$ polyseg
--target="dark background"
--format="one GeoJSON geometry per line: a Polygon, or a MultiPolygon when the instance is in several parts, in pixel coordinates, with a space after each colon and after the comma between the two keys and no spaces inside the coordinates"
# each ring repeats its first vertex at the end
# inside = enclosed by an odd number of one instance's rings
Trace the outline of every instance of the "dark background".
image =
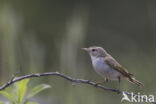
{"type": "MultiPolygon", "coordinates": [[[[91,65],[91,62],[88,54],[82,51],[80,48],[95,45],[104,47],[110,54],[132,73],[136,76],[137,79],[143,82],[146,86],[139,88],[126,81],[121,81],[121,89],[132,92],[138,92],[149,95],[149,94],[156,95],[155,72],[156,74],[156,45],[156,2],[153,0],[106,0],[87,1],[71,0],[34,0],[30,1],[26,0],[0,0],[0,83],[1,85],[6,82],[11,78],[12,74],[22,69],[21,75],[33,73],[38,73],[52,71],[57,71],[66,74],[75,78],[79,78],[88,79],[94,81],[100,81],[103,79],[95,73],[91,65]]],[[[112,104],[120,102],[122,96],[120,96],[111,92],[107,92],[87,85],[78,85],[74,86],[69,82],[57,77],[45,77],[47,78],[32,79],[30,86],[32,86],[40,83],[44,83],[52,85],[52,88],[40,94],[33,99],[38,102],[48,104],[102,104],[107,103],[112,104]]],[[[104,85],[106,86],[116,88],[118,87],[117,82],[112,81],[104,85]]],[[[0,99],[4,99],[1,95],[0,99]]]]}

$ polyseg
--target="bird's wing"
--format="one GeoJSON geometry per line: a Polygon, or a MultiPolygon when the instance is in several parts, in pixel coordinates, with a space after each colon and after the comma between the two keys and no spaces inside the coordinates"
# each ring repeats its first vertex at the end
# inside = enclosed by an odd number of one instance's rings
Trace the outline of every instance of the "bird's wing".
{"type": "Polygon", "coordinates": [[[130,73],[126,70],[126,69],[119,64],[114,58],[110,56],[106,56],[104,59],[104,60],[106,63],[107,64],[111,67],[119,72],[124,76],[130,78],[134,75],[130,73]]]}

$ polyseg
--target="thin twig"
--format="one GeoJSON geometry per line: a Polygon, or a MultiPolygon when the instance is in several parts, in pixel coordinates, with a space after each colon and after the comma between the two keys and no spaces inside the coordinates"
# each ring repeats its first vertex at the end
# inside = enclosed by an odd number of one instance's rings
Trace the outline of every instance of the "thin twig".
{"type": "MultiPolygon", "coordinates": [[[[39,73],[31,74],[23,76],[17,77],[13,79],[12,79],[5,84],[0,87],[0,91],[1,91],[8,87],[14,83],[20,81],[24,79],[37,77],[46,76],[58,76],[63,78],[69,81],[76,83],[81,83],[90,85],[95,87],[96,85],[96,88],[100,88],[106,91],[117,92],[115,93],[120,94],[124,92],[126,94],[130,96],[132,96],[132,94],[129,92],[118,90],[120,89],[109,88],[98,84],[97,86],[96,83],[88,80],[80,79],[75,79],[69,76],[62,74],[58,72],[47,72],[45,73],[39,73]]],[[[137,94],[133,94],[133,97],[134,96],[138,96],[137,94]]],[[[153,102],[151,103],[156,104],[156,102],[153,102]]]]}

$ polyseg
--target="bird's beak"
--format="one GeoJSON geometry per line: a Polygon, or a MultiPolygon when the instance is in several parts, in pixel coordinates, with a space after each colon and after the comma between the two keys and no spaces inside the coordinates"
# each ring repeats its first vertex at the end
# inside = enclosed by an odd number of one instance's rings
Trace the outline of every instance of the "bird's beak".
{"type": "Polygon", "coordinates": [[[90,50],[87,48],[83,48],[81,49],[88,52],[90,50]]]}

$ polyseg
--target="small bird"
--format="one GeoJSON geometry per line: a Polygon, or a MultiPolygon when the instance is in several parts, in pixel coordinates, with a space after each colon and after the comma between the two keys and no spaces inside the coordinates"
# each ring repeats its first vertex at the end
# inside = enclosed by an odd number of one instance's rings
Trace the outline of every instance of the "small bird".
{"type": "Polygon", "coordinates": [[[106,52],[106,50],[101,47],[97,46],[92,46],[88,48],[81,48],[84,50],[88,52],[91,57],[92,63],[93,66],[95,71],[102,77],[104,78],[104,81],[100,82],[97,82],[96,85],[99,84],[104,83],[109,81],[107,80],[117,80],[119,83],[119,88],[120,86],[120,78],[125,79],[129,81],[138,86],[143,86],[143,83],[142,83],[134,78],[134,75],[128,72],[127,69],[126,69],[119,64],[111,55],[106,52]]]}

